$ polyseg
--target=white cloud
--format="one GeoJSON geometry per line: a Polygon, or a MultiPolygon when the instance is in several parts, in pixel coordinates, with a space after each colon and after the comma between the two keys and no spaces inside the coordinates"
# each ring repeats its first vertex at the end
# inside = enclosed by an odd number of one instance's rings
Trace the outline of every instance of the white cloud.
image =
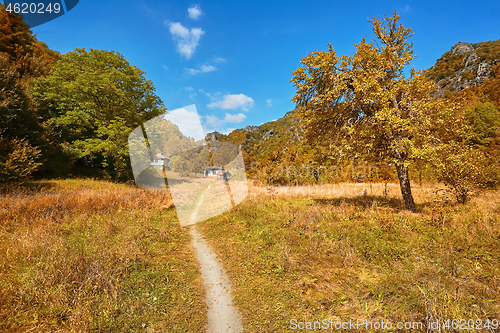
{"type": "Polygon", "coordinates": [[[224,124],[223,121],[216,116],[207,115],[206,117],[205,115],[206,123],[209,125],[215,128],[217,128],[223,125],[224,124]]]}
{"type": "Polygon", "coordinates": [[[207,105],[210,108],[232,109],[236,109],[240,108],[244,111],[248,111],[248,109],[254,106],[254,100],[250,97],[243,94],[226,94],[222,100],[213,102],[207,105]]]}
{"type": "Polygon", "coordinates": [[[182,134],[189,137],[199,140],[205,137],[201,124],[199,116],[194,105],[185,107],[173,110],[168,112],[164,117],[168,120],[177,125],[182,134]]]}
{"type": "Polygon", "coordinates": [[[233,115],[226,113],[225,116],[224,121],[230,123],[237,123],[241,122],[246,119],[246,115],[242,113],[240,113],[233,115]]]}
{"type": "Polygon", "coordinates": [[[226,61],[226,59],[219,57],[215,58],[212,60],[217,63],[221,63],[226,61]]]}
{"type": "Polygon", "coordinates": [[[169,29],[174,39],[177,43],[177,51],[182,55],[189,59],[194,52],[199,44],[200,37],[204,34],[203,30],[199,28],[193,28],[191,29],[184,27],[181,23],[178,22],[174,23],[169,23],[169,29]]]}
{"type": "Polygon", "coordinates": [[[194,88],[190,86],[187,86],[183,88],[183,89],[190,94],[188,96],[190,100],[196,101],[196,98],[197,94],[198,93],[194,92],[194,88]]]}
{"type": "MultiPolygon", "coordinates": [[[[210,131],[216,130],[222,133],[227,134],[231,132],[235,128],[229,128],[223,129],[227,123],[240,123],[246,119],[246,115],[242,113],[232,114],[226,113],[223,119],[218,118],[217,116],[209,115],[205,116],[205,122],[211,129],[210,131]]],[[[208,130],[208,126],[204,126],[204,130],[208,130]]]]}
{"type": "Polygon", "coordinates": [[[163,66],[163,67],[166,71],[168,68],[168,66],[164,65],[163,66]]]}
{"type": "Polygon", "coordinates": [[[206,123],[216,128],[220,127],[226,124],[227,123],[239,123],[245,120],[246,119],[246,115],[242,113],[239,113],[234,115],[227,113],[226,113],[224,118],[222,119],[218,118],[217,116],[213,116],[209,115],[205,116],[206,120],[206,123]]]}
{"type": "Polygon", "coordinates": [[[200,9],[199,5],[196,5],[193,7],[188,8],[188,13],[190,18],[195,20],[199,20],[198,19],[202,13],[201,9],[200,9]]]}
{"type": "Polygon", "coordinates": [[[273,104],[272,103],[272,99],[267,99],[266,102],[268,106],[272,106],[273,104]]]}
{"type": "Polygon", "coordinates": [[[205,73],[215,71],[217,68],[215,66],[209,65],[202,65],[201,64],[200,69],[186,68],[185,69],[189,74],[194,75],[198,74],[199,73],[205,73]]]}

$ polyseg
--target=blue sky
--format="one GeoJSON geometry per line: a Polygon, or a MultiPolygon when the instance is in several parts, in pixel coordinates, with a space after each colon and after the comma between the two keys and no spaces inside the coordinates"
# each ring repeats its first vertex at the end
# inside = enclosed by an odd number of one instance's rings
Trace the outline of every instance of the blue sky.
{"type": "Polygon", "coordinates": [[[437,59],[459,41],[478,42],[500,39],[500,1],[487,1],[479,3],[467,1],[319,1],[197,1],[193,2],[156,0],[134,1],[127,0],[115,1],[80,0],[79,4],[68,13],[52,21],[33,28],[39,40],[46,42],[50,48],[65,53],[80,47],[118,51],[133,65],[146,72],[145,77],[153,81],[157,94],[171,110],[195,103],[205,129],[225,132],[248,125],[257,125],[279,118],[295,107],[291,100],[296,90],[290,82],[292,72],[300,66],[300,59],[315,50],[326,50],[329,42],[339,54],[352,55],[355,45],[366,35],[370,41],[373,37],[368,17],[390,15],[396,9],[401,16],[403,24],[414,31],[414,51],[418,56],[412,65],[417,69],[425,69],[433,65],[437,59]]]}

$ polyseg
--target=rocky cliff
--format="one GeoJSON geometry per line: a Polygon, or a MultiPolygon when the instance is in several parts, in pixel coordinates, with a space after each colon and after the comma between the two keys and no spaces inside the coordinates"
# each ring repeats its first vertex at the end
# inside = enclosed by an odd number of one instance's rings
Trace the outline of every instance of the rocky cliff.
{"type": "Polygon", "coordinates": [[[500,62],[500,40],[471,44],[473,43],[460,42],[453,46],[451,50],[447,52],[437,60],[435,65],[426,71],[426,77],[437,82],[437,89],[434,97],[442,97],[446,91],[459,91],[474,86],[481,85],[486,78],[490,77],[492,67],[500,62]]]}

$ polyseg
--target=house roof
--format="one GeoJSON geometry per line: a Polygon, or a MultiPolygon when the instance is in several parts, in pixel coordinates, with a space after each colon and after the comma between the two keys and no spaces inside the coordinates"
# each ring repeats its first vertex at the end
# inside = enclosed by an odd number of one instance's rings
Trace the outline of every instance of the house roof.
{"type": "Polygon", "coordinates": [[[202,169],[207,171],[211,170],[215,171],[218,170],[224,170],[222,166],[213,166],[209,167],[206,167],[202,169]]]}
{"type": "Polygon", "coordinates": [[[170,160],[171,159],[165,156],[160,153],[159,153],[155,155],[155,158],[158,159],[170,160]]]}

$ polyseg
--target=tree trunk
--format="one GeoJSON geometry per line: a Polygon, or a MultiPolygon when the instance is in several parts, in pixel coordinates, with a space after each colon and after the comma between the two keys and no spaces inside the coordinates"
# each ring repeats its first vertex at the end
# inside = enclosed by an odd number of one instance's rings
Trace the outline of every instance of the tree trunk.
{"type": "Polygon", "coordinates": [[[408,168],[403,165],[396,165],[397,172],[400,184],[400,187],[402,195],[405,208],[406,209],[414,212],[416,209],[413,197],[411,191],[409,176],[408,168]]]}

